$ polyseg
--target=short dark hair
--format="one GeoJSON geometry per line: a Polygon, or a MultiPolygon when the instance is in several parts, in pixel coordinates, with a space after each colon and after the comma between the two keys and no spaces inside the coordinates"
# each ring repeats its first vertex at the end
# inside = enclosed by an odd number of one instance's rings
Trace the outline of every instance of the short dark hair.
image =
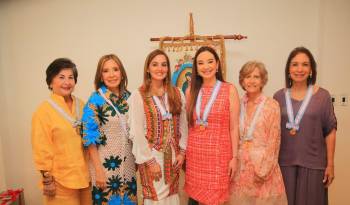
{"type": "Polygon", "coordinates": [[[289,68],[292,60],[297,54],[302,53],[303,53],[308,56],[310,63],[311,70],[312,74],[312,76],[308,78],[307,85],[308,85],[312,84],[313,86],[316,82],[317,72],[317,64],[312,54],[307,48],[303,47],[295,47],[291,52],[288,57],[285,69],[285,78],[286,88],[288,88],[292,87],[292,80],[290,79],[289,72],[289,68]]]}
{"type": "Polygon", "coordinates": [[[54,77],[60,73],[62,69],[71,69],[73,73],[75,83],[77,83],[78,73],[76,66],[70,59],[66,58],[57,58],[50,64],[46,70],[46,82],[48,86],[48,87],[51,91],[50,85],[54,77]]]}

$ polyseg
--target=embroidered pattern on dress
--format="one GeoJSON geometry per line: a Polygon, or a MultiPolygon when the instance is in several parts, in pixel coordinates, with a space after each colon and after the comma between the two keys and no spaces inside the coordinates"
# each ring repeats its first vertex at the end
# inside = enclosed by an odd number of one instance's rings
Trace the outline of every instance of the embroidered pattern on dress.
{"type": "MultiPolygon", "coordinates": [[[[141,95],[143,99],[144,109],[147,129],[146,130],[146,138],[151,148],[164,153],[164,171],[163,175],[165,179],[165,183],[169,185],[169,196],[178,192],[178,187],[179,171],[174,170],[172,159],[173,155],[171,146],[175,149],[175,153],[176,155],[180,153],[179,140],[181,136],[180,135],[179,125],[180,121],[180,115],[173,115],[172,119],[162,120],[161,112],[154,101],[152,97],[146,96],[143,86],[139,90],[141,95]]],[[[141,174],[141,182],[143,186],[143,192],[144,198],[152,199],[153,200],[157,200],[156,192],[153,186],[153,179],[147,170],[144,164],[139,165],[139,170],[141,174]]],[[[176,94],[181,98],[180,92],[176,89],[176,94]]]]}

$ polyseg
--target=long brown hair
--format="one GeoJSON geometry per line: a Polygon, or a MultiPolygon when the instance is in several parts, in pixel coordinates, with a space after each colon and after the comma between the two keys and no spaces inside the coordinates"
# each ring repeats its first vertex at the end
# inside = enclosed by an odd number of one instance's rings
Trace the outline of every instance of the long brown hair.
{"type": "Polygon", "coordinates": [[[199,74],[198,76],[197,65],[197,59],[199,55],[201,53],[206,51],[212,53],[218,65],[218,72],[216,72],[216,79],[225,82],[222,75],[221,63],[218,55],[214,49],[210,47],[206,46],[202,46],[204,47],[199,48],[196,53],[194,58],[192,72],[191,81],[190,96],[188,110],[187,115],[188,113],[188,122],[190,126],[194,126],[193,114],[195,107],[195,106],[199,92],[203,83],[203,79],[199,74]]]}
{"type": "Polygon", "coordinates": [[[115,61],[118,66],[121,73],[121,80],[119,86],[119,94],[122,95],[127,89],[128,80],[126,72],[124,67],[120,59],[114,54],[107,54],[109,55],[105,55],[100,58],[98,63],[96,72],[95,77],[94,86],[95,84],[95,89],[97,90],[104,84],[102,81],[102,73],[103,67],[106,61],[111,60],[115,61]]]}
{"type": "Polygon", "coordinates": [[[143,85],[142,89],[145,94],[150,96],[150,92],[151,84],[152,82],[150,73],[148,72],[150,63],[156,56],[161,55],[165,56],[167,64],[168,69],[166,78],[164,79],[163,84],[165,87],[168,97],[170,113],[174,115],[182,113],[181,112],[181,108],[182,104],[181,101],[180,96],[177,92],[175,87],[171,84],[171,71],[169,58],[165,52],[159,49],[155,49],[157,50],[152,51],[147,57],[145,61],[144,68],[144,74],[143,85]]]}

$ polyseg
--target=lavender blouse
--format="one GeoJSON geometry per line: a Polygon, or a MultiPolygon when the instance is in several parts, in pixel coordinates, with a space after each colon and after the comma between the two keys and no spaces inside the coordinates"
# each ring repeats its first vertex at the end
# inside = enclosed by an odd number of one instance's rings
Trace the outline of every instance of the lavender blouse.
{"type": "MultiPolygon", "coordinates": [[[[326,143],[325,138],[332,130],[337,128],[337,121],[335,116],[334,109],[329,92],[322,88],[321,88],[315,93],[314,93],[302,119],[300,123],[300,128],[296,135],[292,136],[286,126],[288,120],[285,97],[285,89],[281,89],[274,94],[274,98],[278,101],[281,111],[281,144],[279,156],[279,162],[280,166],[300,166],[312,169],[320,169],[322,170],[326,168],[327,162],[326,143]]],[[[303,101],[292,99],[293,114],[296,115],[303,101]]]]}

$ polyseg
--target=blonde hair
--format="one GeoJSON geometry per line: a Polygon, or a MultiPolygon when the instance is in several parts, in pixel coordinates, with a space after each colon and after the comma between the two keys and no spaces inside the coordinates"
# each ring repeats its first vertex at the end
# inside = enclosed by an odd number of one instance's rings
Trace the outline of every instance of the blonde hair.
{"type": "Polygon", "coordinates": [[[263,85],[261,89],[265,86],[268,80],[268,73],[266,69],[264,64],[262,62],[253,60],[255,61],[249,61],[244,64],[241,69],[239,73],[239,83],[243,90],[245,90],[244,86],[243,85],[243,80],[257,68],[260,74],[261,79],[262,81],[262,85],[263,85]]]}

